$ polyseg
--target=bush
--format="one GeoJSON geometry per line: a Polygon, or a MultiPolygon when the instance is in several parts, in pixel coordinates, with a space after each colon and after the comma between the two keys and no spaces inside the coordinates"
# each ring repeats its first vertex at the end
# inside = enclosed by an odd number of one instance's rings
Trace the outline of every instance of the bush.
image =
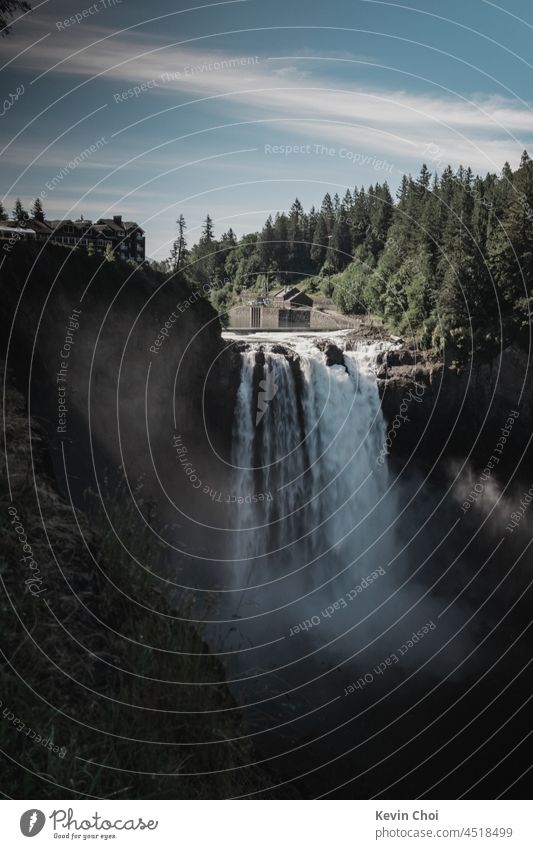
{"type": "Polygon", "coordinates": [[[337,307],[345,314],[361,314],[366,312],[365,286],[368,276],[368,272],[361,266],[354,263],[345,269],[345,271],[335,277],[333,282],[334,284],[333,299],[337,307]]]}

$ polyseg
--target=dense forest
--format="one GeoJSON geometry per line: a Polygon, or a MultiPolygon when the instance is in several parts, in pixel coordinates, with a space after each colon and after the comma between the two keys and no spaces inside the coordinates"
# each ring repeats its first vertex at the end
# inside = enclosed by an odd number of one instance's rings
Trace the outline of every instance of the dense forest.
{"type": "MultiPolygon", "coordinates": [[[[344,196],[326,194],[319,209],[305,210],[297,198],[288,211],[269,216],[261,230],[238,238],[231,228],[216,239],[212,218],[207,214],[199,240],[189,249],[185,217],[180,214],[170,256],[167,261],[151,263],[155,271],[181,278],[189,287],[206,295],[222,316],[246,292],[263,295],[286,283],[330,297],[343,313],[369,313],[383,318],[389,328],[414,338],[429,349],[451,344],[460,351],[492,350],[511,341],[528,345],[530,326],[530,308],[533,285],[533,161],[525,150],[514,173],[507,162],[499,175],[474,176],[471,169],[446,167],[439,176],[423,165],[417,178],[404,175],[394,199],[386,182],[346,191],[344,196]]],[[[11,218],[24,227],[30,217],[18,199],[11,218]]],[[[32,218],[44,215],[38,199],[31,211],[32,218]]],[[[8,217],[0,204],[0,221],[8,217]]],[[[112,250],[106,259],[115,260],[112,250]]]]}
{"type": "Polygon", "coordinates": [[[212,220],[208,214],[198,243],[187,249],[185,217],[178,218],[178,233],[166,268],[185,277],[193,289],[210,282],[212,302],[222,313],[246,290],[261,292],[280,283],[298,283],[311,292],[321,290],[345,313],[371,312],[384,318],[389,327],[411,334],[428,347],[452,342],[458,349],[487,348],[527,337],[533,277],[533,161],[525,151],[515,172],[506,163],[499,175],[474,176],[471,169],[446,167],[441,175],[433,175],[424,164],[418,177],[404,176],[394,200],[386,183],[346,191],[344,197],[325,195],[320,208],[306,212],[297,198],[288,212],[269,216],[261,231],[237,238],[231,229],[216,240],[212,220]]]}

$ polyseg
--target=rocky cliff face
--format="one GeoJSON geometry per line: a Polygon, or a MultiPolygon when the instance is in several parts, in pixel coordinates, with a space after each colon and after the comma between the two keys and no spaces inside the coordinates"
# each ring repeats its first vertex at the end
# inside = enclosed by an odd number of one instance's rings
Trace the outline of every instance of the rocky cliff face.
{"type": "Polygon", "coordinates": [[[238,373],[232,352],[223,344],[218,318],[211,306],[178,281],[165,282],[162,277],[118,263],[109,263],[77,251],[17,244],[2,268],[3,313],[0,322],[5,340],[12,333],[6,363],[16,374],[17,382],[27,398],[29,413],[46,427],[56,470],[66,489],[65,468],[75,497],[89,487],[101,486],[104,473],[112,477],[120,467],[128,481],[143,480],[145,502],[153,498],[193,509],[199,496],[178,467],[173,440],[179,434],[198,473],[215,488],[221,488],[226,473],[238,373]]]}
{"type": "Polygon", "coordinates": [[[383,410],[389,426],[391,454],[404,455],[416,451],[419,455],[434,459],[449,452],[470,456],[475,461],[483,462],[509,417],[514,412],[511,438],[506,446],[506,456],[509,463],[519,458],[531,435],[533,416],[533,377],[530,357],[520,349],[511,346],[491,360],[475,358],[470,362],[459,364],[448,357],[431,357],[410,347],[398,345],[393,349],[378,356],[378,381],[383,410]]]}

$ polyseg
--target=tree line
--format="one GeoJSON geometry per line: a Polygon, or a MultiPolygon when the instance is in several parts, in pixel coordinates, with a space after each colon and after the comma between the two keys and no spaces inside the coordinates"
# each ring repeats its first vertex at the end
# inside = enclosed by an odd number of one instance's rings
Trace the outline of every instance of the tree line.
{"type": "Polygon", "coordinates": [[[186,223],[182,214],[178,220],[178,232],[167,266],[172,273],[181,273],[194,289],[209,282],[213,288],[212,302],[223,310],[246,289],[262,290],[266,285],[302,282],[313,292],[319,286],[345,314],[370,312],[383,317],[390,327],[413,334],[429,346],[451,341],[459,347],[474,345],[484,347],[523,337],[529,333],[531,296],[533,285],[533,162],[525,150],[516,172],[506,163],[499,175],[474,176],[470,168],[447,166],[439,176],[423,165],[418,176],[404,175],[394,200],[386,183],[348,190],[342,198],[326,194],[319,209],[305,211],[297,198],[288,211],[268,217],[262,229],[238,239],[231,228],[216,240],[212,220],[208,214],[199,241],[189,250],[186,239],[186,223]]]}
{"type": "MultiPolygon", "coordinates": [[[[415,336],[426,346],[440,346],[444,341],[460,347],[488,347],[529,338],[531,297],[533,286],[533,162],[525,150],[515,171],[506,163],[500,173],[474,177],[471,169],[446,167],[440,175],[432,175],[425,164],[416,178],[405,174],[394,199],[386,182],[346,191],[344,198],[326,193],[320,207],[305,211],[297,198],[288,211],[269,216],[261,230],[238,237],[231,228],[216,239],[212,217],[206,216],[199,240],[189,248],[186,236],[187,226],[183,214],[178,217],[176,235],[168,260],[154,265],[168,274],[179,275],[191,288],[204,291],[208,282],[211,302],[222,314],[248,290],[261,294],[278,286],[298,283],[312,293],[320,289],[345,313],[371,313],[381,316],[392,329],[415,336]]],[[[29,217],[18,198],[11,216],[21,227],[26,225],[29,217]]],[[[40,199],[36,199],[30,216],[42,220],[44,213],[40,199]]],[[[0,221],[7,217],[0,204],[0,221]]]]}

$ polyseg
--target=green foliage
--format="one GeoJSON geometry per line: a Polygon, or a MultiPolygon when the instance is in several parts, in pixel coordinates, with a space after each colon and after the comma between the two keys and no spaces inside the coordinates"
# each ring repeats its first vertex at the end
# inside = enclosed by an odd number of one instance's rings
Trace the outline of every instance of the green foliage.
{"type": "Polygon", "coordinates": [[[230,288],[235,296],[248,290],[264,294],[266,278],[271,292],[275,283],[295,285],[307,276],[309,292],[323,291],[344,312],[369,311],[383,317],[390,327],[417,336],[420,340],[451,341],[459,350],[507,342],[528,332],[528,309],[533,291],[533,163],[525,152],[515,173],[506,163],[500,175],[473,176],[470,169],[445,167],[439,178],[423,165],[417,178],[404,174],[394,203],[387,182],[345,192],[343,199],[326,194],[319,209],[306,213],[297,198],[288,212],[269,216],[260,233],[250,233],[237,240],[232,233],[215,240],[213,224],[208,215],[200,242],[193,247],[186,273],[192,287],[210,282],[225,288],[215,302],[222,307],[228,302],[230,288]]]}
{"type": "Polygon", "coordinates": [[[368,270],[361,265],[352,264],[343,273],[332,279],[334,287],[333,292],[333,300],[337,307],[344,313],[362,313],[366,312],[365,298],[365,287],[368,277],[368,270]]]}
{"type": "Polygon", "coordinates": [[[211,291],[209,298],[211,304],[218,313],[222,325],[225,327],[229,324],[229,319],[227,314],[236,299],[235,294],[230,284],[227,284],[219,289],[215,289],[211,291]]]}

